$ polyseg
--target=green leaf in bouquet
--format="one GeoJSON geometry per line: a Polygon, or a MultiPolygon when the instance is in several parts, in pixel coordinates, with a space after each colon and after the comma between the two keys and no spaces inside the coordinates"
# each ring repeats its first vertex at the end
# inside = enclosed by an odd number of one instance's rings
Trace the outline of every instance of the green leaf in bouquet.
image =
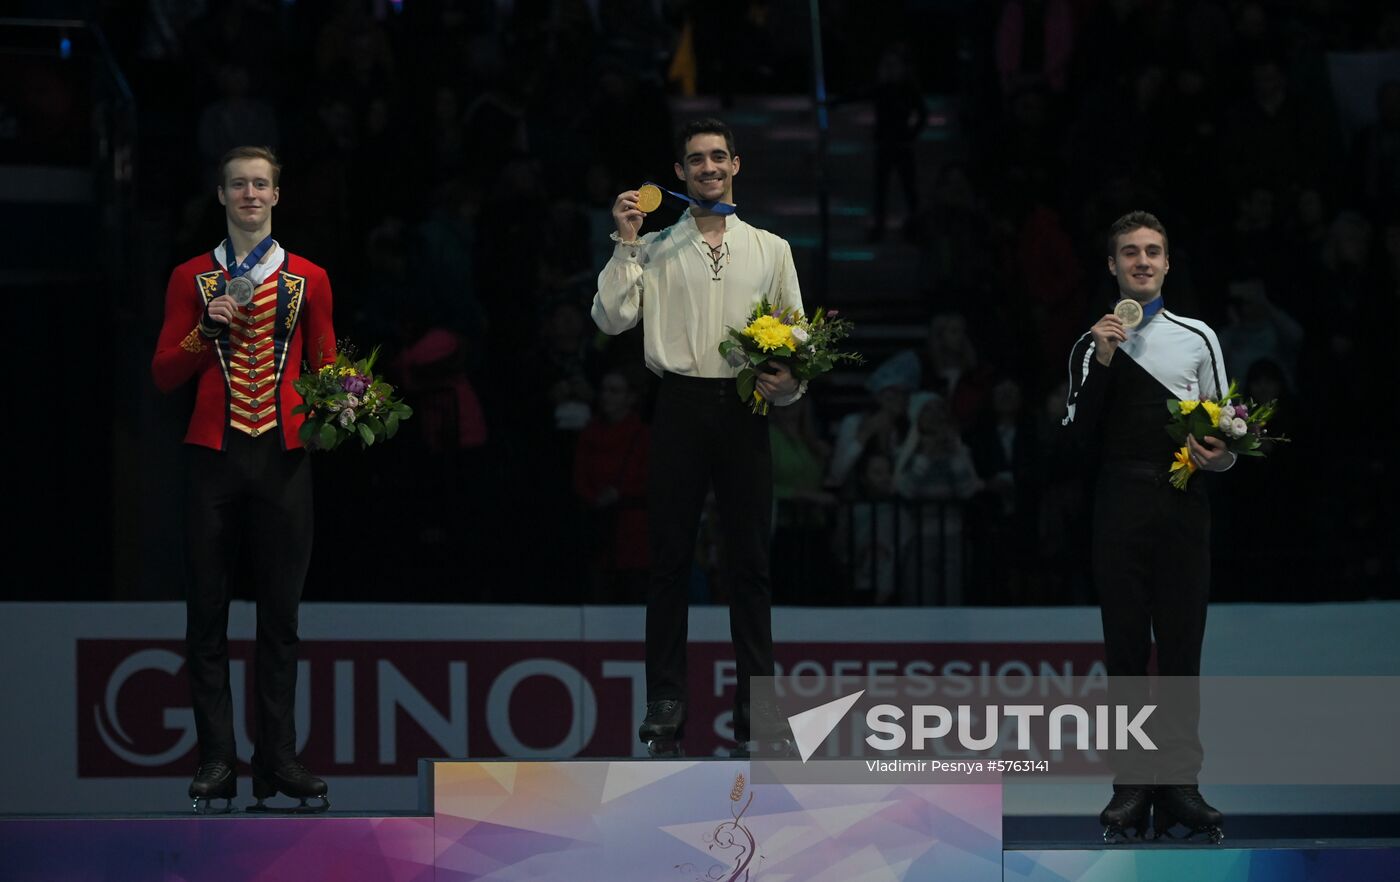
{"type": "Polygon", "coordinates": [[[372,433],[377,436],[383,433],[385,428],[384,424],[376,417],[372,415],[364,415],[359,418],[358,424],[367,426],[372,433]]]}
{"type": "Polygon", "coordinates": [[[1166,403],[1167,408],[1173,416],[1181,416],[1181,404],[1179,400],[1175,399],[1168,399],[1166,403]]]}
{"type": "Polygon", "coordinates": [[[366,447],[371,446],[375,440],[375,435],[371,428],[363,422],[356,422],[356,429],[362,441],[366,447]]]}
{"type": "Polygon", "coordinates": [[[400,420],[405,420],[413,416],[414,411],[410,406],[402,402],[397,402],[394,408],[394,411],[400,420]]]}
{"type": "Polygon", "coordinates": [[[339,438],[338,433],[334,425],[328,423],[321,426],[317,440],[317,446],[325,450],[331,450],[336,446],[339,438]]]}
{"type": "Polygon", "coordinates": [[[294,406],[291,412],[293,414],[306,414],[311,410],[311,406],[305,403],[294,406]]]}
{"type": "Polygon", "coordinates": [[[774,356],[770,353],[766,353],[762,351],[755,351],[748,354],[748,359],[751,366],[758,367],[766,364],[768,360],[774,356]]]}
{"type": "Polygon", "coordinates": [[[1198,407],[1187,416],[1187,426],[1190,433],[1199,439],[1210,433],[1216,427],[1203,407],[1198,407]]]}
{"type": "Polygon", "coordinates": [[[755,389],[757,378],[757,373],[751,368],[745,368],[737,375],[737,389],[740,400],[748,403],[752,398],[755,389]]]}
{"type": "Polygon", "coordinates": [[[1185,446],[1188,433],[1185,422],[1171,422],[1165,426],[1166,431],[1169,436],[1177,446],[1185,446]]]}
{"type": "Polygon", "coordinates": [[[385,418],[384,425],[385,438],[389,439],[394,437],[398,429],[400,418],[397,412],[392,412],[385,418]]]}
{"type": "Polygon", "coordinates": [[[305,421],[299,429],[299,438],[303,446],[310,446],[312,435],[316,428],[316,423],[312,421],[305,421]]]}
{"type": "Polygon", "coordinates": [[[1237,455],[1262,458],[1266,455],[1261,450],[1255,449],[1246,449],[1244,450],[1240,450],[1234,451],[1237,455]]]}

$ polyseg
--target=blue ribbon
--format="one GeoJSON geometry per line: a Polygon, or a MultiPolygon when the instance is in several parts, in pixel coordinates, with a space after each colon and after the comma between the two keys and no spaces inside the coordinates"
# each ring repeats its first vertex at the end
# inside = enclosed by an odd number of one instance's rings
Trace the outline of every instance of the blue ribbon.
{"type": "Polygon", "coordinates": [[[1143,318],[1141,324],[1145,324],[1164,308],[1164,299],[1160,294],[1155,300],[1148,304],[1143,306],[1143,318]]]}
{"type": "Polygon", "coordinates": [[[718,215],[727,216],[735,213],[737,206],[727,203],[711,200],[700,200],[685,194],[672,191],[653,182],[649,181],[643,183],[655,186],[664,193],[695,206],[718,215]]]}
{"type": "Polygon", "coordinates": [[[227,270],[230,278],[237,278],[245,274],[260,262],[273,245],[273,238],[269,235],[250,251],[242,262],[235,264],[235,256],[231,240],[226,242],[226,258],[227,270]]]}

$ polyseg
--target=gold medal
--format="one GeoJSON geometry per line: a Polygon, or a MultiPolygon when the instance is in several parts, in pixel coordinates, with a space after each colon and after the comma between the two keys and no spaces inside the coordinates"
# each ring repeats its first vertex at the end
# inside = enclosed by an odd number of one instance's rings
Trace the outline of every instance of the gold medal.
{"type": "Polygon", "coordinates": [[[638,189],[637,207],[644,213],[651,213],[660,207],[663,198],[661,189],[654,184],[645,184],[638,189]]]}
{"type": "Polygon", "coordinates": [[[1142,323],[1144,313],[1141,304],[1130,298],[1123,298],[1114,307],[1113,314],[1119,318],[1125,328],[1135,328],[1142,323]]]}

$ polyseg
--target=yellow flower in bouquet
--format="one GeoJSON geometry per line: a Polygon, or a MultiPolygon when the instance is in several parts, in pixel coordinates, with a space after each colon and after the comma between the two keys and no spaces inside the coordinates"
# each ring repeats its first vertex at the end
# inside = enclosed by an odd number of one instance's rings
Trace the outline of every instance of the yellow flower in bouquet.
{"type": "Polygon", "coordinates": [[[1184,446],[1174,454],[1174,461],[1170,468],[1172,485],[1183,490],[1190,476],[1197,468],[1190,455],[1188,446],[1184,446]]]}
{"type": "Polygon", "coordinates": [[[785,347],[796,349],[796,344],[792,334],[792,326],[771,315],[765,314],[759,316],[743,331],[744,335],[754,340],[763,351],[771,351],[785,347]]]}
{"type": "Polygon", "coordinates": [[[1232,382],[1224,396],[1218,400],[1168,400],[1166,404],[1171,418],[1164,428],[1175,444],[1182,445],[1174,454],[1170,470],[1170,482],[1173,487],[1184,490],[1199,467],[1191,458],[1188,446],[1191,437],[1202,441],[1209,437],[1222,441],[1230,452],[1237,456],[1263,457],[1266,453],[1259,448],[1264,441],[1288,441],[1285,437],[1267,434],[1267,424],[1274,414],[1278,402],[1272,400],[1261,405],[1240,396],[1237,383],[1232,382]]]}
{"type": "Polygon", "coordinates": [[[750,311],[747,324],[741,329],[730,326],[727,330],[727,339],[720,341],[718,353],[739,370],[736,379],[736,390],[741,401],[748,403],[755,414],[768,414],[769,404],[757,387],[758,375],[775,361],[786,365],[794,378],[803,384],[833,369],[838,362],[860,363],[862,359],[858,353],[837,351],[834,345],[850,334],[851,324],[847,319],[836,319],[837,312],[819,308],[809,317],[798,310],[775,307],[764,296],[750,311]]]}

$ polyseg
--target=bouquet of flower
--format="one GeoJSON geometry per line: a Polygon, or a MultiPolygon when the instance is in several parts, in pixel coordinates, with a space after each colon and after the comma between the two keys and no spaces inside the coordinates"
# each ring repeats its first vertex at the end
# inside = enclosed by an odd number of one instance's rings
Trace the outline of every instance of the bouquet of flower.
{"type": "Polygon", "coordinates": [[[785,361],[798,381],[807,381],[833,369],[841,361],[857,363],[864,361],[858,353],[837,351],[834,346],[851,333],[852,323],[839,317],[836,310],[826,311],[820,307],[809,319],[796,310],[774,307],[764,297],[751,311],[748,324],[742,329],[728,328],[729,338],[720,343],[718,352],[732,363],[741,358],[745,364],[737,376],[738,394],[741,400],[749,403],[753,412],[767,415],[769,403],[756,388],[759,371],[771,360],[785,361]]]}
{"type": "Polygon", "coordinates": [[[324,365],[317,372],[304,374],[292,383],[304,402],[293,409],[293,413],[304,413],[306,418],[299,435],[307,450],[333,450],[349,438],[358,438],[363,448],[394,437],[400,422],[411,417],[412,409],[396,397],[394,388],[374,375],[373,369],[379,353],[377,347],[367,359],[356,360],[342,348],[334,364],[324,365]]]}
{"type": "Polygon", "coordinates": [[[1184,490],[1197,467],[1190,456],[1187,437],[1194,437],[1199,441],[1209,436],[1224,440],[1229,450],[1237,455],[1261,457],[1265,454],[1260,448],[1264,441],[1288,441],[1286,437],[1267,434],[1267,424],[1275,413],[1277,402],[1271,401],[1263,405],[1238,397],[1237,383],[1233,382],[1222,400],[1169,400],[1166,405],[1172,417],[1165,428],[1167,432],[1180,447],[1170,468],[1170,481],[1173,487],[1184,490]]]}

